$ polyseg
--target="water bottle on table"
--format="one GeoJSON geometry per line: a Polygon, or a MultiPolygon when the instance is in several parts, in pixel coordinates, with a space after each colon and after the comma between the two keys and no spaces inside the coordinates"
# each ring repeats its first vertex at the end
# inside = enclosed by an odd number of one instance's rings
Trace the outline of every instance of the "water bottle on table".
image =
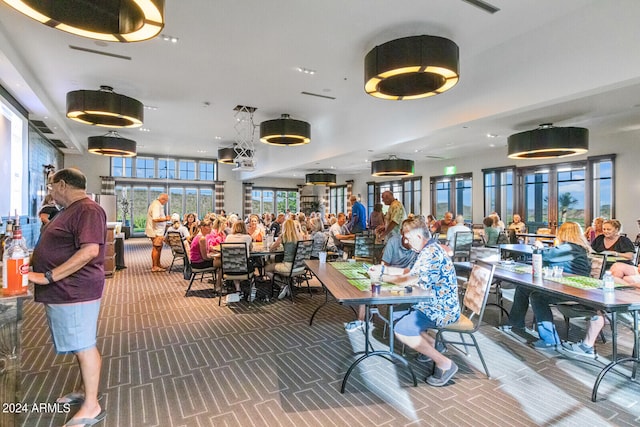
{"type": "Polygon", "coordinates": [[[604,275],[603,278],[603,291],[606,292],[613,292],[615,288],[615,283],[614,278],[610,270],[607,270],[604,275]]]}

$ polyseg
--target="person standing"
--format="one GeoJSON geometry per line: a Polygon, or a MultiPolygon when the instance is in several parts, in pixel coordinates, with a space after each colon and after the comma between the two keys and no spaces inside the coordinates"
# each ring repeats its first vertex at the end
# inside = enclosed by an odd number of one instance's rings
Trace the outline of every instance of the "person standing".
{"type": "Polygon", "coordinates": [[[164,206],[168,201],[169,197],[166,193],[162,193],[150,205],[148,209],[145,232],[146,236],[150,238],[152,242],[152,251],[151,255],[152,263],[152,272],[160,272],[167,270],[161,266],[161,253],[163,245],[166,222],[172,218],[164,213],[164,206]]]}
{"type": "Polygon", "coordinates": [[[59,211],[59,210],[55,203],[51,194],[47,194],[43,200],[43,204],[38,214],[39,217],[42,223],[40,231],[52,220],[59,211]]]}
{"type": "Polygon", "coordinates": [[[82,383],[80,389],[67,394],[55,402],[62,404],[80,404],[80,409],[69,422],[80,424],[95,424],[107,415],[98,402],[98,392],[102,360],[96,342],[98,315],[105,282],[104,267],[106,231],[106,215],[101,206],[89,198],[86,193],[86,177],[77,169],[62,169],[53,175],[48,186],[53,198],[64,209],[55,216],[55,227],[45,227],[32,258],[33,271],[28,275],[30,281],[34,283],[34,298],[36,302],[43,303],[55,349],[58,354],[74,354],[80,368],[82,383]]]}
{"type": "Polygon", "coordinates": [[[366,229],[366,209],[363,204],[358,201],[355,195],[350,195],[351,211],[351,219],[348,228],[351,233],[355,234],[360,233],[366,229]]]}
{"type": "Polygon", "coordinates": [[[391,191],[386,191],[382,193],[381,197],[385,205],[389,206],[388,210],[385,216],[385,220],[384,224],[377,227],[376,230],[381,240],[386,238],[387,235],[392,234],[398,234],[400,230],[400,226],[407,217],[406,212],[401,202],[396,199],[391,191]]]}

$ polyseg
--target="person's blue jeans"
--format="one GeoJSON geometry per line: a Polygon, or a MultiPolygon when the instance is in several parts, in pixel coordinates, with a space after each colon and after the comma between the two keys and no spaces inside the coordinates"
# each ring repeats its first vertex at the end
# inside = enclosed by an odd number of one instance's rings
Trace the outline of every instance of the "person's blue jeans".
{"type": "Polygon", "coordinates": [[[522,286],[517,286],[515,291],[514,298],[509,315],[509,323],[512,327],[524,329],[525,325],[525,319],[529,304],[529,297],[532,292],[533,291],[522,286]]]}
{"type": "Polygon", "coordinates": [[[550,305],[564,300],[547,293],[535,291],[532,291],[529,296],[531,304],[537,323],[539,337],[548,344],[556,345],[560,344],[560,340],[553,322],[553,314],[550,307],[550,305]]]}

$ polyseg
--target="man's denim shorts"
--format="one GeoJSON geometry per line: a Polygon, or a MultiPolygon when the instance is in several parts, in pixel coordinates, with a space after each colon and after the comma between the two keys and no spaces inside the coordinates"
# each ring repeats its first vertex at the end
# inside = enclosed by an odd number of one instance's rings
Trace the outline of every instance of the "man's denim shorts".
{"type": "Polygon", "coordinates": [[[96,346],[97,324],[101,299],[86,302],[69,304],[45,304],[45,308],[48,322],[55,349],[57,354],[61,354],[76,353],[96,346]]]}

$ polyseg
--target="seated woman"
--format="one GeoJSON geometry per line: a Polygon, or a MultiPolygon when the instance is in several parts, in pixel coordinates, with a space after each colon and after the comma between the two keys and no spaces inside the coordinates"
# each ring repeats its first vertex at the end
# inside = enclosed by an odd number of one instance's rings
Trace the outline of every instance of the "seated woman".
{"type": "Polygon", "coordinates": [[[624,258],[629,265],[635,254],[635,248],[632,241],[626,237],[619,234],[621,226],[621,223],[615,219],[610,220],[604,220],[602,228],[603,234],[595,238],[591,245],[594,251],[599,253],[606,252],[614,256],[624,258]]]}
{"type": "MultiPolygon", "coordinates": [[[[589,276],[591,271],[591,265],[588,255],[592,250],[584,236],[581,226],[574,222],[565,222],[557,231],[558,246],[544,249],[542,253],[543,265],[551,267],[556,266],[563,267],[564,272],[584,276],[589,276]]],[[[537,323],[540,339],[533,344],[535,347],[542,348],[554,347],[560,344],[560,340],[553,323],[553,316],[549,304],[563,300],[546,293],[534,291],[518,285],[515,292],[514,299],[509,316],[509,323],[513,328],[524,329],[524,322],[530,299],[537,323]]],[[[536,245],[541,247],[542,243],[536,240],[536,245]]]]}
{"type": "Polygon", "coordinates": [[[585,236],[590,243],[592,244],[595,239],[599,236],[603,234],[602,227],[605,219],[601,217],[597,217],[593,219],[592,223],[585,231],[585,236]]]}
{"type": "Polygon", "coordinates": [[[402,315],[395,325],[395,335],[403,343],[433,360],[435,364],[434,373],[426,379],[427,384],[438,387],[446,385],[458,370],[458,365],[435,349],[435,339],[427,333],[428,329],[445,326],[456,322],[460,315],[457,281],[453,263],[435,239],[431,241],[428,226],[422,217],[417,216],[402,222],[403,242],[418,254],[415,263],[407,273],[405,269],[390,267],[382,271],[380,266],[371,267],[368,274],[372,277],[379,277],[383,281],[404,285],[415,285],[421,288],[434,291],[434,301],[417,303],[410,311],[398,314],[402,315]]]}
{"type": "Polygon", "coordinates": [[[487,246],[493,246],[497,245],[499,236],[500,235],[500,231],[497,225],[497,217],[491,215],[484,218],[483,222],[484,226],[484,233],[487,246]]]}
{"type": "Polygon", "coordinates": [[[215,220],[212,225],[212,230],[208,237],[207,236],[208,245],[210,248],[224,242],[227,236],[225,231],[227,227],[227,221],[225,217],[221,216],[217,216],[215,220]]]}
{"type": "MultiPolygon", "coordinates": [[[[190,245],[190,258],[192,268],[200,269],[214,267],[219,269],[221,265],[219,256],[217,256],[210,250],[210,246],[208,242],[208,238],[212,230],[212,224],[210,220],[206,219],[199,223],[200,232],[193,239],[190,245]]],[[[221,275],[217,273],[217,288],[220,289],[221,279],[221,275]]]]}
{"type": "Polygon", "coordinates": [[[616,262],[611,266],[610,271],[618,283],[622,283],[635,286],[640,288],[640,266],[637,267],[623,262],[616,262]]]}
{"type": "Polygon", "coordinates": [[[262,242],[265,234],[265,231],[263,227],[260,223],[259,217],[255,214],[251,214],[249,220],[247,231],[252,238],[253,242],[262,242]]]}
{"type": "Polygon", "coordinates": [[[186,215],[184,223],[183,223],[189,232],[189,236],[186,241],[191,242],[193,238],[197,235],[199,230],[198,223],[198,219],[195,213],[190,213],[186,215]]]}
{"type": "MultiPolygon", "coordinates": [[[[296,231],[295,224],[293,219],[287,219],[283,224],[281,233],[273,244],[271,245],[270,250],[276,250],[281,244],[284,248],[284,257],[282,262],[267,264],[264,271],[272,276],[274,272],[286,273],[290,271],[294,260],[295,252],[298,240],[298,236],[296,231]]],[[[283,286],[277,299],[284,299],[290,292],[289,285],[283,286]]]]}
{"type": "MultiPolygon", "coordinates": [[[[247,250],[247,257],[250,257],[250,253],[252,242],[252,238],[248,234],[245,225],[243,221],[236,221],[233,225],[232,233],[226,237],[225,243],[245,243],[247,250]]],[[[240,295],[241,300],[243,297],[242,293],[239,280],[234,280],[235,289],[240,295]]],[[[252,268],[252,265],[250,262],[249,266],[250,272],[252,268]]]]}
{"type": "Polygon", "coordinates": [[[320,218],[313,217],[310,222],[311,226],[311,238],[313,242],[311,255],[311,259],[318,259],[319,255],[319,252],[325,250],[325,244],[327,240],[328,235],[324,231],[324,227],[320,218]]]}

